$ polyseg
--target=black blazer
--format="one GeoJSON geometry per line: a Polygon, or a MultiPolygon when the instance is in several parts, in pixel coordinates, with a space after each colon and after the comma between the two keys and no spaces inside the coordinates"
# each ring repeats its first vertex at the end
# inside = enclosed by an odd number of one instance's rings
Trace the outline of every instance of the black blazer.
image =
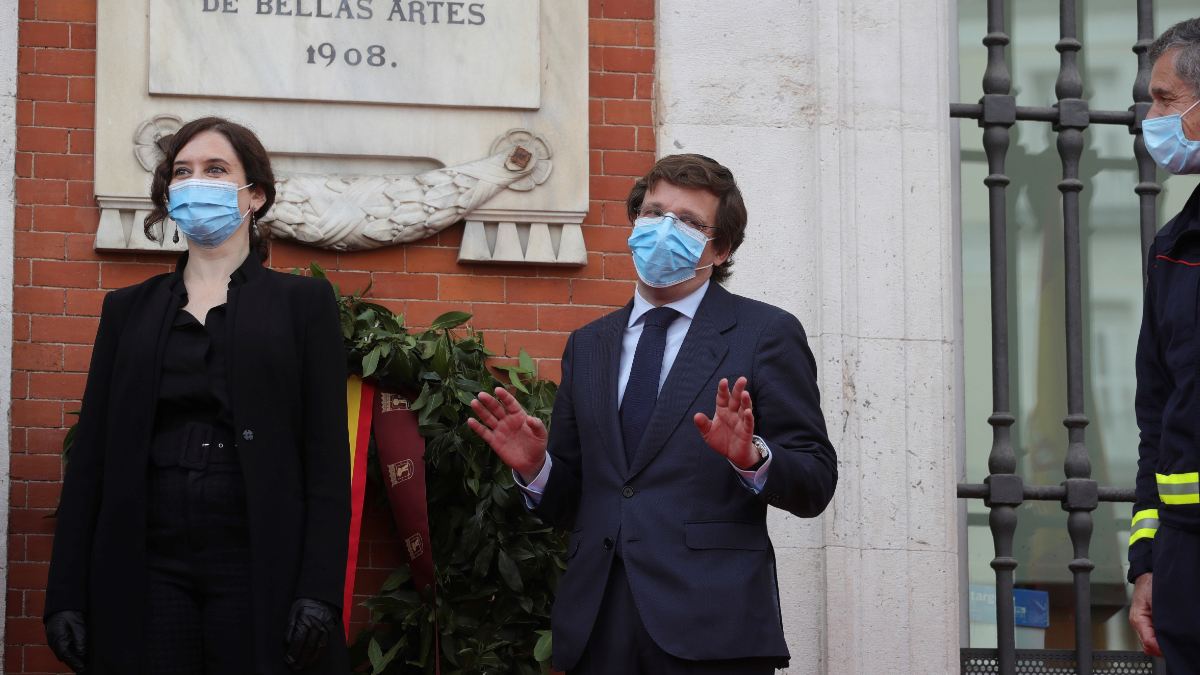
{"type": "MultiPolygon", "coordinates": [[[[286,621],[293,598],[310,597],[341,607],[347,555],[349,519],[349,463],[345,388],[347,369],[335,296],[329,282],[265,269],[252,253],[240,269],[247,281],[230,289],[227,302],[228,388],[246,491],[251,542],[256,674],[290,674],[283,661],[286,621]]],[[[75,437],[68,462],[58,514],[45,606],[45,616],[67,609],[83,611],[87,617],[89,673],[139,674],[146,561],[145,531],[148,452],[154,424],[163,346],[180,301],[170,290],[171,276],[181,274],[186,253],[176,271],[106,295],[75,437]]],[[[312,673],[346,673],[348,668],[344,642],[336,639],[312,673]]]]}
{"type": "Polygon", "coordinates": [[[662,389],[646,432],[630,466],[626,462],[617,404],[617,386],[622,338],[633,303],[572,333],[562,360],[562,380],[553,411],[549,442],[553,466],[536,514],[571,531],[567,568],[559,583],[552,617],[554,666],[566,671],[576,666],[594,625],[617,546],[642,620],[656,643],[671,655],[696,661],[767,656],[786,666],[789,655],[783,634],[773,551],[765,523],[768,503],[803,517],[817,517],[831,500],[837,478],[835,452],[827,437],[816,380],[815,363],[799,320],[779,308],[731,294],[715,283],[709,286],[662,389]],[[765,488],[760,495],[747,488],[725,458],[706,445],[691,419],[697,411],[713,416],[718,381],[746,375],[753,402],[757,434],[768,443],[773,456],[765,488]]]}

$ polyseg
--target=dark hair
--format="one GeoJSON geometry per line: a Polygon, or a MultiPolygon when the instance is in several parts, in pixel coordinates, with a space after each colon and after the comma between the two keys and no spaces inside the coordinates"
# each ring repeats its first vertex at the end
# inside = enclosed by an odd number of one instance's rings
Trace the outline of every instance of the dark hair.
{"type": "Polygon", "coordinates": [[[647,174],[635,183],[626,201],[627,216],[631,222],[636,220],[647,192],[661,181],[680,187],[705,189],[715,195],[719,199],[713,244],[716,250],[729,252],[729,256],[724,263],[713,268],[712,278],[720,284],[731,276],[731,268],[734,262],[733,254],[743,242],[747,220],[747,213],[742,196],[731,171],[711,158],[697,154],[677,154],[664,157],[655,164],[647,174]]]}
{"type": "Polygon", "coordinates": [[[267,253],[266,233],[260,231],[257,221],[265,215],[274,203],[275,195],[275,181],[268,154],[257,136],[246,127],[223,118],[210,116],[197,119],[185,124],[173,135],[160,139],[159,146],[166,155],[154,170],[150,196],[154,207],[144,220],[144,232],[149,239],[155,240],[153,227],[168,218],[168,189],[173,176],[173,168],[176,156],[196,135],[208,131],[216,131],[225,136],[234,149],[244,169],[247,181],[262,191],[265,198],[263,205],[252,214],[249,234],[251,247],[265,260],[267,253]]]}
{"type": "Polygon", "coordinates": [[[1200,94],[1200,17],[1179,22],[1162,33],[1149,47],[1148,56],[1152,64],[1169,51],[1180,49],[1175,64],[1176,74],[1191,86],[1194,94],[1200,94]]]}

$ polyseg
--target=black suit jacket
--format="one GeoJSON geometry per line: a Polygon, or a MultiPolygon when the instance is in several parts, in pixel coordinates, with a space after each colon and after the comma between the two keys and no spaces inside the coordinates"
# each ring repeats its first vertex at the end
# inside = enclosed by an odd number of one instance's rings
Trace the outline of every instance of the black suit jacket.
{"type": "Polygon", "coordinates": [[[656,643],[670,654],[693,661],[767,656],[785,665],[789,656],[782,627],[773,550],[765,522],[768,503],[803,517],[817,517],[831,500],[837,477],[835,453],[827,437],[819,400],[814,360],[799,320],[779,308],[732,294],[714,283],[705,295],[659,395],[649,426],[630,466],[626,463],[617,405],[617,387],[622,339],[633,303],[571,334],[562,361],[562,380],[553,412],[549,443],[553,466],[536,514],[571,531],[567,568],[560,582],[552,615],[554,666],[565,671],[576,666],[592,630],[618,546],[641,618],[656,643]],[[718,381],[747,376],[756,420],[756,434],[767,441],[773,456],[765,488],[760,495],[748,489],[726,459],[706,445],[691,419],[697,411],[713,416],[718,381]]]}
{"type": "MultiPolygon", "coordinates": [[[[252,254],[240,268],[247,281],[230,289],[227,303],[228,389],[246,490],[252,552],[252,598],[256,653],[253,673],[289,674],[283,660],[287,617],[293,598],[307,597],[342,606],[349,523],[349,464],[345,386],[347,370],[335,297],[329,282],[268,270],[252,254]]],[[[45,606],[46,616],[65,609],[85,611],[88,625],[89,673],[139,673],[146,560],[147,456],[154,425],[164,343],[179,304],[166,273],[106,295],[59,508],[45,606]]],[[[336,638],[313,673],[348,672],[344,642],[336,638]]]]}

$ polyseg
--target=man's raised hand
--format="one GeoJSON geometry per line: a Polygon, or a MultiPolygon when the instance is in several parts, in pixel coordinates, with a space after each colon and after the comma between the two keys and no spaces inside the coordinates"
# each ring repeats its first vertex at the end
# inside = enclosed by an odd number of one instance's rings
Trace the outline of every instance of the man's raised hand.
{"type": "Polygon", "coordinates": [[[739,377],[731,389],[726,378],[722,378],[718,386],[714,416],[710,419],[702,413],[695,413],[694,422],[706,443],[738,467],[745,470],[758,462],[759,458],[752,445],[755,424],[750,393],[746,391],[747,381],[746,377],[739,377]]]}
{"type": "Polygon", "coordinates": [[[543,423],[535,417],[527,414],[510,392],[498,386],[492,395],[481,391],[470,405],[478,419],[469,418],[467,422],[469,427],[486,442],[503,462],[519,474],[527,484],[537,477],[545,462],[548,433],[543,423]]]}

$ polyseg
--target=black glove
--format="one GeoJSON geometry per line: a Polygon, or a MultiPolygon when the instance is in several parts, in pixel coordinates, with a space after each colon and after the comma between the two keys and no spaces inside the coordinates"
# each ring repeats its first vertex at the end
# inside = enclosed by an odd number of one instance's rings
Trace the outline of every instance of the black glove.
{"type": "Polygon", "coordinates": [[[45,623],[47,643],[57,658],[65,664],[75,673],[84,673],[86,658],[86,625],[82,612],[74,610],[61,610],[48,617],[45,623]]]}
{"type": "Polygon", "coordinates": [[[302,670],[312,665],[327,646],[331,634],[340,629],[339,612],[335,607],[319,600],[304,598],[298,598],[292,604],[287,631],[285,661],[292,670],[302,670]]]}

